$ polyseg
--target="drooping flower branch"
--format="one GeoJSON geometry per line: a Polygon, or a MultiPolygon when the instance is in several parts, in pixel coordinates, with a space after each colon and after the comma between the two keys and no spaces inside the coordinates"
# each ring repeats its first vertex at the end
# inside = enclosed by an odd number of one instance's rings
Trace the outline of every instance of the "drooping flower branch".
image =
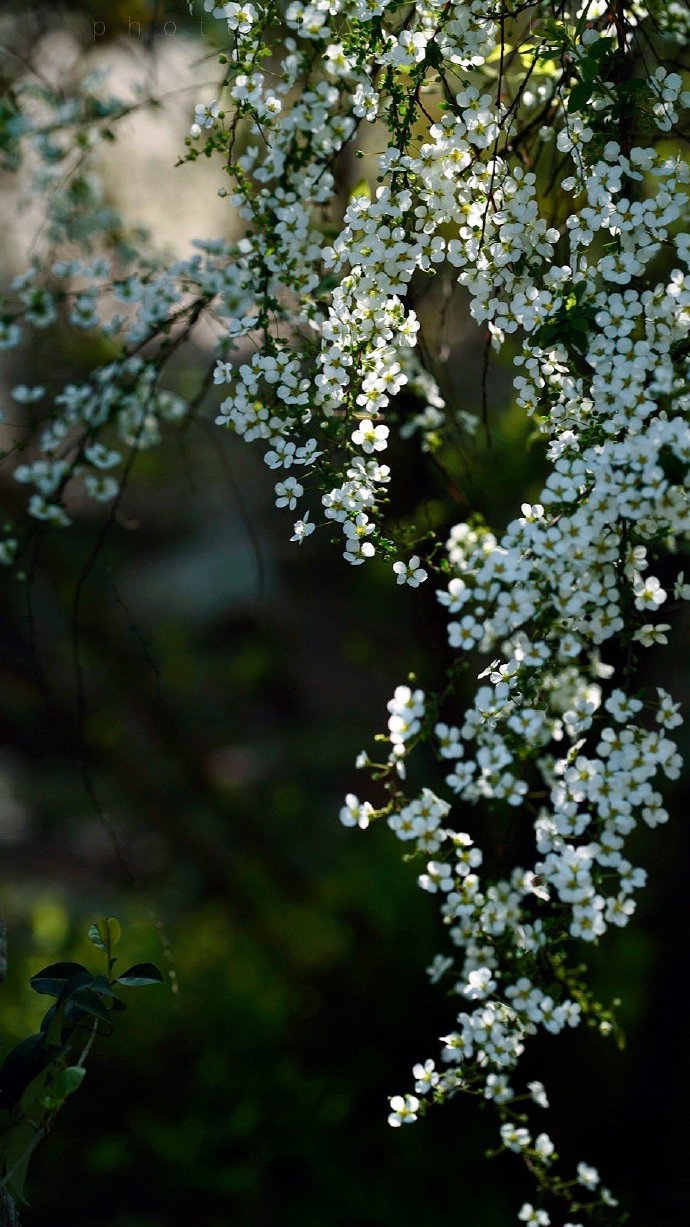
{"type": "MultiPolygon", "coordinates": [[[[605,1034],[617,1026],[573,967],[572,949],[629,922],[646,875],[629,861],[625,845],[634,829],[667,821],[659,777],[676,779],[682,766],[671,733],[681,718],[666,690],[640,691],[638,664],[643,648],[665,643],[668,626],[656,613],[690,594],[681,573],[670,595],[653,570],[688,537],[690,240],[683,230],[688,204],[688,94],[676,65],[687,57],[690,22],[685,6],[638,0],[590,0],[574,8],[549,0],[512,5],[495,0],[427,0],[419,5],[360,0],[215,5],[206,1],[225,43],[218,94],[196,106],[185,158],[218,157],[229,179],[226,194],[247,225],[239,243],[206,243],[194,258],[167,266],[151,251],[143,261],[122,241],[87,261],[62,251],[79,240],[74,201],[54,208],[48,256],[15,284],[0,323],[0,346],[18,345],[24,325],[43,327],[64,310],[75,326],[101,330],[115,354],[86,381],[62,390],[38,421],[33,454],[14,474],[32,487],[30,514],[64,526],[75,481],[94,499],[118,498],[128,453],[156,440],[161,423],[199,408],[160,390],[167,359],[204,318],[219,336],[213,381],[223,396],[216,421],[263,447],[266,464],[276,475],[276,505],[297,514],[291,539],[300,545],[319,525],[336,534],[347,562],[358,566],[377,555],[389,561],[397,584],[417,587],[433,574],[449,616],[450,678],[441,696],[402,683],[391,701],[384,761],[360,760],[389,791],[383,807],[348,795],[341,820],[363,828],[382,818],[422,861],[419,886],[438,897],[452,952],[434,959],[430,976],[447,980],[460,1001],[436,1062],[414,1066],[414,1093],[391,1099],[391,1125],[413,1122],[429,1103],[466,1090],[493,1101],[500,1116],[500,1148],[521,1152],[538,1185],[538,1203],[519,1210],[521,1223],[551,1224],[550,1198],[564,1203],[569,1226],[622,1220],[614,1199],[585,1162],[571,1179],[557,1175],[555,1145],[544,1131],[535,1135],[524,1107],[548,1104],[541,1082],[517,1091],[512,1081],[525,1046],[540,1029],[555,1033],[590,1017],[605,1034]],[[542,437],[548,472],[540,498],[500,531],[471,520],[451,529],[445,555],[433,533],[400,529],[387,512],[394,475],[385,459],[395,434],[436,457],[476,421],[446,404],[419,348],[413,286],[442,268],[454,273],[491,345],[513,357],[515,399],[542,437]],[[517,814],[534,837],[530,855],[501,874],[483,872],[476,807],[517,814]],[[407,795],[407,761],[427,762],[436,760],[429,786],[407,795]],[[472,706],[460,714],[458,696],[480,657],[472,706]]],[[[57,124],[70,157],[70,123],[95,134],[106,103],[84,115],[17,122],[17,138],[39,151],[57,124]]],[[[43,389],[20,388],[14,398],[34,412],[43,389]]],[[[113,121],[125,107],[113,101],[105,109],[113,121]]]]}

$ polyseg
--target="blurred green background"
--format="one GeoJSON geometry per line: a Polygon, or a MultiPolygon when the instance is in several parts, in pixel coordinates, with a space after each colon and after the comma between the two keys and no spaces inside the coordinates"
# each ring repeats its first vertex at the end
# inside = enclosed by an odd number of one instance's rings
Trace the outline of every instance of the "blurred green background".
{"type": "MultiPolygon", "coordinates": [[[[97,797],[88,797],[81,769],[70,627],[76,588],[99,531],[99,521],[82,516],[73,528],[47,537],[29,585],[4,576],[0,617],[0,845],[3,905],[10,931],[9,976],[0,996],[0,1038],[5,1049],[37,1026],[43,1004],[27,987],[28,976],[55,959],[92,957],[83,934],[97,914],[114,914],[124,922],[123,960],[157,960],[178,986],[136,995],[114,1038],[96,1045],[83,1090],[68,1103],[33,1163],[26,1227],[175,1227],[189,1224],[297,1227],[505,1227],[529,1189],[517,1158],[484,1159],[495,1139],[493,1118],[475,1102],[452,1102],[412,1129],[388,1129],[386,1095],[411,1088],[411,1065],[435,1052],[456,1011],[423,972],[444,941],[434,902],[415,887],[416,874],[385,827],[362,834],[343,830],[336,817],[344,792],[365,787],[352,763],[384,722],[386,699],[411,668],[431,688],[447,663],[442,619],[431,591],[397,591],[385,567],[348,568],[323,532],[299,549],[287,543],[290,516],[272,509],[273,480],[258,452],[216,430],[191,426],[140,458],[123,509],[85,585],[80,626],[89,771],[97,797]]],[[[620,994],[628,1042],[623,1053],[588,1031],[539,1043],[523,1070],[547,1082],[554,1110],[543,1120],[568,1162],[593,1161],[642,1227],[683,1227],[690,1221],[687,1008],[682,1002],[689,966],[686,797],[677,786],[671,826],[638,835],[633,857],[652,871],[636,922],[592,955],[594,981],[605,1000],[620,994]]],[[[510,398],[509,370],[494,358],[489,379],[491,449],[480,434],[464,455],[447,458],[457,487],[454,507],[436,470],[397,444],[394,514],[445,529],[475,509],[500,526],[538,492],[542,460],[510,398]]],[[[50,37],[89,43],[90,21],[107,22],[103,46],[126,52],[129,20],[151,27],[174,17],[184,37],[186,6],[93,2],[88,6],[7,5],[0,16],[0,46],[50,53],[50,37]]],[[[448,313],[437,287],[420,302],[427,348],[450,350],[441,388],[458,408],[479,414],[483,340],[456,297],[448,313]]],[[[44,378],[53,387],[93,365],[94,353],[58,325],[4,366],[1,387],[44,378]]],[[[687,621],[669,651],[648,655],[649,678],[688,698],[687,621]]],[[[206,355],[188,347],[176,370],[177,387],[194,388],[206,355]]],[[[188,38],[177,54],[208,50],[187,20],[188,38]]],[[[179,202],[166,208],[168,227],[189,227],[179,202]]],[[[0,492],[11,510],[20,498],[3,470],[0,492]]],[[[481,842],[481,822],[471,813],[466,819],[481,842]]],[[[12,188],[0,177],[0,203],[12,188]]]]}

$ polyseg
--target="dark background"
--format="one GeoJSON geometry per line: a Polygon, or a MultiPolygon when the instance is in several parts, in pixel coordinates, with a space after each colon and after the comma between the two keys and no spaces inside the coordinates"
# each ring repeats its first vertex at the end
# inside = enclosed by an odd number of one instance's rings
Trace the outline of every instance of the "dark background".
{"type": "MultiPolygon", "coordinates": [[[[105,913],[121,917],[124,960],[156,959],[179,986],[135,994],[115,1036],[96,1045],[82,1092],[70,1100],[33,1163],[26,1226],[181,1227],[190,1223],[219,1227],[410,1227],[414,1224],[501,1227],[511,1222],[530,1187],[515,1155],[488,1162],[483,1152],[495,1142],[495,1118],[474,1101],[448,1104],[411,1129],[390,1130],[386,1095],[412,1089],[411,1064],[437,1052],[437,1038],[451,1027],[456,1008],[425,977],[424,968],[444,945],[435,902],[415,887],[416,872],[386,828],[346,832],[336,818],[344,792],[368,787],[353,769],[354,757],[384,725],[386,700],[410,668],[431,689],[447,662],[442,616],[430,590],[397,590],[383,565],[349,568],[323,531],[299,549],[288,544],[290,515],[272,510],[273,479],[256,449],[195,425],[139,459],[122,511],[84,585],[79,623],[90,794],[83,773],[70,628],[77,586],[100,530],[99,519],[81,516],[73,528],[46,535],[30,582],[0,575],[0,843],[3,905],[10,928],[10,973],[0,999],[0,1036],[7,1047],[35,1028],[43,1003],[26,987],[29,975],[56,958],[92,958],[83,934],[94,916],[105,913]]],[[[628,1044],[623,1052],[587,1029],[536,1044],[521,1073],[545,1080],[553,1109],[538,1122],[553,1135],[567,1163],[593,1161],[642,1227],[682,1227],[690,1221],[688,1017],[687,798],[676,785],[670,826],[635,836],[632,859],[650,869],[650,883],[630,930],[608,934],[602,950],[586,951],[602,998],[620,997],[628,1044]]],[[[538,492],[542,457],[511,403],[508,369],[493,359],[489,385],[491,449],[480,432],[465,458],[448,458],[458,489],[455,508],[435,470],[407,448],[395,447],[394,513],[434,524],[442,531],[477,508],[499,527],[538,492]]],[[[109,42],[134,18],[152,26],[152,5],[92,3],[87,9],[12,5],[2,11],[4,38],[14,21],[27,50],[62,19],[107,20],[109,42]]],[[[72,378],[95,360],[87,341],[68,344],[61,324],[5,364],[1,383],[72,378]]],[[[444,387],[462,409],[479,413],[482,340],[457,296],[443,335],[452,342],[444,387]]],[[[669,649],[647,654],[648,681],[687,699],[689,680],[682,626],[669,649]]],[[[420,307],[428,348],[439,347],[440,299],[432,292],[420,307]]],[[[177,368],[178,387],[198,380],[204,356],[190,348],[177,368]]],[[[1,469],[0,489],[11,510],[19,505],[16,489],[1,469]]]]}

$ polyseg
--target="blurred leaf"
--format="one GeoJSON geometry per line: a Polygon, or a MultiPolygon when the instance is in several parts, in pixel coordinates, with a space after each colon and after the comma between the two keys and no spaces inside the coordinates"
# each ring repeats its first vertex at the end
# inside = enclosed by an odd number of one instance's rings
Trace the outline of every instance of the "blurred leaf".
{"type": "Polygon", "coordinates": [[[162,974],[156,965],[151,963],[143,963],[134,965],[130,968],[117,979],[117,983],[127,986],[134,987],[161,984],[164,982],[162,974]]]}
{"type": "Polygon", "coordinates": [[[32,1107],[40,1101],[51,1073],[50,1066],[39,1074],[28,1084],[21,1097],[20,1104],[22,1113],[30,1119],[32,1107]]]}
{"type": "Polygon", "coordinates": [[[72,1094],[80,1087],[85,1075],[86,1071],[82,1066],[71,1066],[62,1070],[49,1084],[46,1092],[41,1101],[44,1106],[51,1108],[58,1108],[68,1096],[72,1094]]]}
{"type": "Polygon", "coordinates": [[[25,1089],[41,1070],[45,1060],[45,1038],[43,1034],[37,1034],[27,1038],[15,1047],[7,1056],[0,1070],[0,1099],[3,1105],[11,1107],[23,1093],[25,1089]]]}
{"type": "Polygon", "coordinates": [[[359,197],[364,197],[370,199],[372,195],[370,185],[366,179],[362,178],[352,188],[348,199],[351,201],[359,197]]]}
{"type": "Polygon", "coordinates": [[[39,1139],[35,1129],[29,1124],[18,1125],[9,1135],[5,1155],[5,1173],[9,1190],[16,1199],[25,1202],[24,1187],[30,1159],[39,1139]]]}

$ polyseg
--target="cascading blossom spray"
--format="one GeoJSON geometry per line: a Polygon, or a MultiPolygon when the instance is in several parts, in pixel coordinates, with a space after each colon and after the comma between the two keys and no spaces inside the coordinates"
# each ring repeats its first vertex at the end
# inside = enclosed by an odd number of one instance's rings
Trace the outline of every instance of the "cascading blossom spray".
{"type": "MultiPolygon", "coordinates": [[[[521,1055],[540,1029],[556,1034],[590,1017],[605,1035],[617,1026],[571,966],[573,950],[629,923],[646,876],[625,854],[631,832],[668,821],[659,781],[676,779],[682,766],[671,733],[680,723],[678,705],[664,689],[642,692],[636,674],[643,649],[665,642],[673,605],[690,597],[682,571],[671,585],[654,573],[687,542],[690,451],[690,237],[682,230],[688,215],[688,94],[678,64],[687,62],[690,16],[676,0],[590,0],[571,6],[552,0],[425,0],[420,4],[366,0],[206,4],[223,44],[223,81],[193,112],[185,159],[216,155],[230,186],[221,188],[246,224],[241,240],[200,243],[194,257],[168,265],[151,249],[143,259],[109,240],[111,222],[100,226],[100,251],[87,261],[64,252],[84,231],[76,202],[54,193],[42,259],[15,281],[0,313],[0,347],[10,348],[66,310],[72,325],[104,333],[116,356],[81,384],[66,386],[42,413],[29,456],[13,475],[31,488],[29,512],[36,519],[65,526],[74,484],[90,499],[118,502],[135,451],[156,441],[166,422],[185,421],[199,406],[160,389],[170,355],[205,321],[218,337],[209,383],[219,390],[218,424],[261,446],[297,545],[325,526],[353,566],[383,557],[401,588],[435,581],[448,616],[449,680],[440,696],[403,682],[390,701],[384,760],[358,759],[389,791],[381,808],[348,793],[340,819],[363,829],[381,818],[420,860],[419,886],[437,898],[451,943],[428,970],[458,997],[438,1057],[415,1064],[413,1092],[390,1099],[390,1125],[413,1123],[428,1105],[466,1089],[493,1102],[498,1114],[497,1148],[520,1152],[535,1180],[537,1205],[524,1203],[516,1221],[558,1227],[622,1221],[616,1201],[587,1162],[562,1177],[553,1141],[530,1118],[549,1103],[541,1081],[515,1086],[521,1055]],[[460,283],[489,345],[512,356],[515,399],[542,438],[548,470],[541,495],[499,532],[473,519],[452,528],[444,552],[433,532],[401,533],[388,516],[391,440],[434,454],[477,421],[446,404],[422,357],[412,283],[443,269],[460,283]],[[530,858],[495,877],[484,871],[470,807],[517,815],[534,839],[530,858]],[[420,746],[432,747],[440,781],[407,796],[407,763],[420,746]],[[457,719],[459,679],[481,659],[472,705],[457,719]],[[342,200],[341,182],[356,150],[365,175],[342,200]]],[[[17,141],[40,156],[62,136],[61,174],[76,152],[129,110],[113,98],[66,114],[47,95],[17,123],[17,141]]],[[[22,556],[21,525],[0,546],[3,561],[22,556]]],[[[20,387],[13,394],[19,405],[44,404],[44,389],[20,387]]]]}

